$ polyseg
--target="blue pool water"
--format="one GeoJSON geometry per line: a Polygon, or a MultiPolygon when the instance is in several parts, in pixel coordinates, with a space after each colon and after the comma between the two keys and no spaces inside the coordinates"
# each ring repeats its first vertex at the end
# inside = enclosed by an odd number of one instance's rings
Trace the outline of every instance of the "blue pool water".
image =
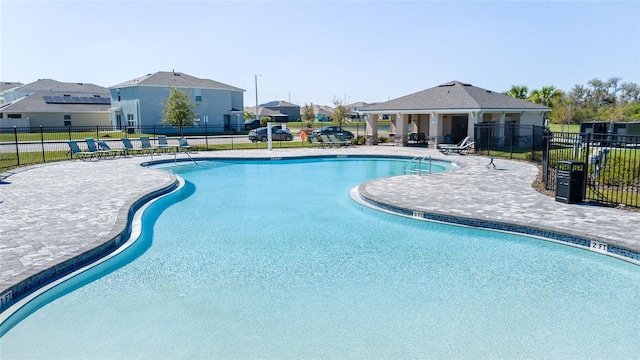
{"type": "Polygon", "coordinates": [[[170,168],[188,182],[183,190],[153,203],[143,215],[144,234],[124,254],[74,279],[58,297],[30,314],[0,338],[1,359],[146,358],[150,359],[269,358],[599,358],[632,359],[640,353],[640,266],[595,253],[526,237],[408,219],[368,209],[349,199],[348,190],[369,179],[402,174],[405,162],[383,159],[319,159],[290,161],[213,161],[170,168]]]}

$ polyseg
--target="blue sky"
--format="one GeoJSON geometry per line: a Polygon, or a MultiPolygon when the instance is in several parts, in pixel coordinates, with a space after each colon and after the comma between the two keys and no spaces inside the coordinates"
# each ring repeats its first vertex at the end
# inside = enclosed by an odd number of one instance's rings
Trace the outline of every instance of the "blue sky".
{"type": "Polygon", "coordinates": [[[0,80],[28,83],[44,77],[66,82],[92,83],[107,87],[153,72],[174,70],[198,77],[216,80],[245,90],[245,106],[255,106],[255,74],[262,74],[258,79],[259,103],[281,99],[299,104],[311,103],[331,105],[334,97],[350,103],[386,101],[455,80],[495,91],[505,91],[513,85],[525,85],[532,89],[550,85],[567,91],[594,78],[621,77],[622,81],[640,84],[640,2],[592,1],[406,1],[228,1],[2,1],[0,5],[0,80]]]}

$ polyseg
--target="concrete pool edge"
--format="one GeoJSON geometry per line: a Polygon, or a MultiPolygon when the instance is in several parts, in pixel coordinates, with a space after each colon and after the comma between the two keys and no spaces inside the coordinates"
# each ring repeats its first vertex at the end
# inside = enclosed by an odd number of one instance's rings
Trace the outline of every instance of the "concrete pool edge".
{"type": "Polygon", "coordinates": [[[477,217],[463,216],[457,216],[436,211],[426,211],[422,209],[418,210],[386,203],[378,200],[366,191],[366,185],[372,181],[355,186],[349,194],[352,199],[362,205],[381,211],[400,216],[426,221],[457,225],[529,236],[544,240],[571,246],[610,256],[635,264],[640,266],[640,251],[627,248],[610,240],[593,235],[585,234],[578,235],[549,228],[522,224],[515,222],[507,222],[477,217]]]}
{"type": "Polygon", "coordinates": [[[141,193],[125,202],[119,209],[114,226],[109,233],[96,239],[92,243],[60,256],[42,266],[35,267],[5,282],[0,297],[0,312],[2,316],[0,324],[4,322],[4,318],[11,316],[4,313],[17,303],[52,283],[69,275],[80,269],[94,264],[104,258],[117,251],[122,245],[126,243],[131,234],[133,224],[132,220],[138,210],[142,208],[151,201],[172,192],[178,188],[180,183],[177,177],[171,173],[170,180],[157,186],[149,192],[141,193]]]}

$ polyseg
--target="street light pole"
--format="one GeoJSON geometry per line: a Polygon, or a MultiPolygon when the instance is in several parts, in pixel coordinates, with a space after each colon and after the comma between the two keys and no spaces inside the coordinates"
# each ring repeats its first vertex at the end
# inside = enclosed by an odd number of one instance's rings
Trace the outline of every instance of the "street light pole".
{"type": "Polygon", "coordinates": [[[255,90],[256,106],[255,113],[256,111],[255,117],[256,115],[256,119],[259,119],[258,114],[258,91],[257,78],[258,76],[262,76],[261,74],[257,74],[253,77],[255,77],[255,90]]]}

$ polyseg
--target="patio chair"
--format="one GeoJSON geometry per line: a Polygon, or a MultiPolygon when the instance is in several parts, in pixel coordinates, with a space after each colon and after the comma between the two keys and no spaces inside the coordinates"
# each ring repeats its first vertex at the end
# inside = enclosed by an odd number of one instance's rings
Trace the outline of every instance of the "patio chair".
{"type": "Polygon", "coordinates": [[[121,140],[124,146],[123,149],[127,155],[130,154],[132,154],[136,152],[140,153],[140,149],[135,148],[132,144],[130,139],[128,138],[121,138],[121,140]]]}
{"type": "Polygon", "coordinates": [[[71,156],[75,155],[81,160],[91,159],[95,157],[96,153],[94,152],[81,150],[79,146],[76,141],[67,141],[68,146],[69,145],[71,153],[71,156]]]}
{"type": "Polygon", "coordinates": [[[426,134],[421,132],[418,134],[417,142],[427,144],[427,141],[426,134]]]}
{"type": "Polygon", "coordinates": [[[352,144],[351,140],[347,140],[344,134],[345,133],[338,133],[337,136],[340,141],[346,145],[352,145],[352,144]]]}
{"type": "Polygon", "coordinates": [[[453,148],[454,149],[462,147],[466,145],[469,139],[468,135],[461,141],[457,144],[438,144],[437,147],[438,150],[444,153],[449,149],[453,148]]]}
{"type": "Polygon", "coordinates": [[[184,138],[180,138],[179,141],[179,146],[178,146],[180,150],[188,153],[190,149],[193,149],[194,147],[188,144],[187,140],[184,138]]]}
{"type": "Polygon", "coordinates": [[[350,142],[346,141],[342,141],[338,139],[335,135],[332,134],[328,135],[328,136],[331,142],[340,146],[345,146],[350,145],[350,142]]]}
{"type": "Polygon", "coordinates": [[[163,152],[167,152],[165,151],[171,147],[169,144],[168,144],[166,135],[158,135],[157,140],[158,140],[158,144],[157,148],[161,150],[163,152]]]}
{"type": "Polygon", "coordinates": [[[151,145],[150,141],[148,136],[142,136],[139,138],[141,142],[141,147],[140,152],[148,152],[152,157],[155,152],[156,152],[157,148],[151,145]]]}
{"type": "Polygon", "coordinates": [[[467,142],[465,145],[461,146],[452,146],[441,149],[439,149],[443,154],[447,155],[451,154],[456,153],[460,155],[464,155],[468,154],[471,148],[476,143],[472,142],[467,142]]]}
{"type": "Polygon", "coordinates": [[[316,136],[310,136],[309,138],[311,142],[312,147],[325,147],[326,145],[325,143],[319,142],[316,136]]]}
{"type": "Polygon", "coordinates": [[[104,141],[98,141],[97,143],[99,148],[104,151],[108,152],[114,156],[118,155],[122,156],[126,156],[126,150],[122,148],[114,149],[113,149],[104,141]]]}
{"type": "Polygon", "coordinates": [[[327,135],[325,135],[321,134],[320,136],[322,140],[323,143],[328,144],[325,146],[332,146],[336,147],[341,145],[339,143],[335,143],[330,140],[327,135]]]}
{"type": "Polygon", "coordinates": [[[108,155],[112,152],[106,150],[102,150],[98,149],[96,142],[93,138],[86,138],[85,141],[87,145],[88,150],[91,152],[95,153],[98,157],[102,157],[104,155],[108,155]]]}

